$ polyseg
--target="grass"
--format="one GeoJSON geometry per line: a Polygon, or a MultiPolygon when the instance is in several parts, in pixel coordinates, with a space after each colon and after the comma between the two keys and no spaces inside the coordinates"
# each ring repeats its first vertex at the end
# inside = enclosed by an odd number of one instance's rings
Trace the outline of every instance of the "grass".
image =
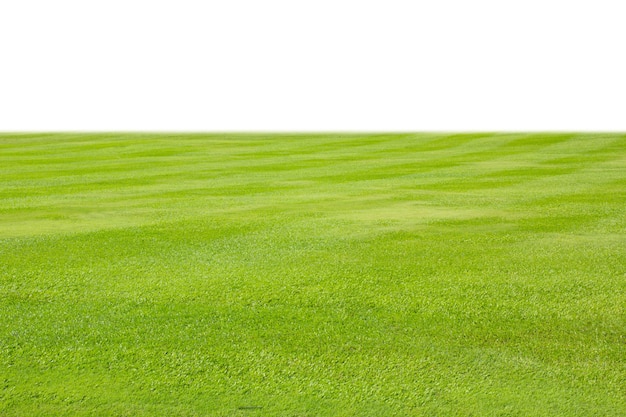
{"type": "Polygon", "coordinates": [[[18,134],[0,134],[0,416],[626,416],[626,133],[357,134],[18,134]]]}

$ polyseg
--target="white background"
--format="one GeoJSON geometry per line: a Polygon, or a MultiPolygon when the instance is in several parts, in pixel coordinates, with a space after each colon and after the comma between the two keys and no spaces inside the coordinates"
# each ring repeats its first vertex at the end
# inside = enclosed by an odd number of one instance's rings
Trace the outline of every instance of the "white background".
{"type": "Polygon", "coordinates": [[[93,0],[0,0],[0,131],[32,130],[284,131],[461,130],[626,130],[626,29],[624,1],[482,0],[451,1],[253,0],[193,1],[93,0]]]}

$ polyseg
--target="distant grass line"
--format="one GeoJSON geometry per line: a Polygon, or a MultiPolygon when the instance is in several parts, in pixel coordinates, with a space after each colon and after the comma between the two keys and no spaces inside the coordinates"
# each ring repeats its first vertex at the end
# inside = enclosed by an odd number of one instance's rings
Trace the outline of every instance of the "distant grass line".
{"type": "Polygon", "coordinates": [[[310,416],[472,416],[624,416],[626,399],[626,133],[393,133],[289,134],[120,133],[0,133],[0,415],[151,416],[310,416]]]}

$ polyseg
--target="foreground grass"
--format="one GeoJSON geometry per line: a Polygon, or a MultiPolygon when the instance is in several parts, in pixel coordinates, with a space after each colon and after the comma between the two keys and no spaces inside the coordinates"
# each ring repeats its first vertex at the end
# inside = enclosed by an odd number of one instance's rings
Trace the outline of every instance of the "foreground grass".
{"type": "Polygon", "coordinates": [[[276,135],[58,134],[3,134],[0,143],[0,415],[153,416],[410,416],[625,416],[626,397],[626,134],[510,134],[276,135]]]}

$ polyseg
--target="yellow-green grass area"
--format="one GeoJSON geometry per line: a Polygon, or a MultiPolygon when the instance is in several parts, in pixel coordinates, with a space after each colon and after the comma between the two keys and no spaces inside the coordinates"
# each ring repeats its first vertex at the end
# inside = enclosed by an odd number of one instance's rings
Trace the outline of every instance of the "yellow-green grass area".
{"type": "Polygon", "coordinates": [[[5,133],[0,135],[0,416],[626,416],[626,133],[510,133],[330,134],[5,133]]]}

